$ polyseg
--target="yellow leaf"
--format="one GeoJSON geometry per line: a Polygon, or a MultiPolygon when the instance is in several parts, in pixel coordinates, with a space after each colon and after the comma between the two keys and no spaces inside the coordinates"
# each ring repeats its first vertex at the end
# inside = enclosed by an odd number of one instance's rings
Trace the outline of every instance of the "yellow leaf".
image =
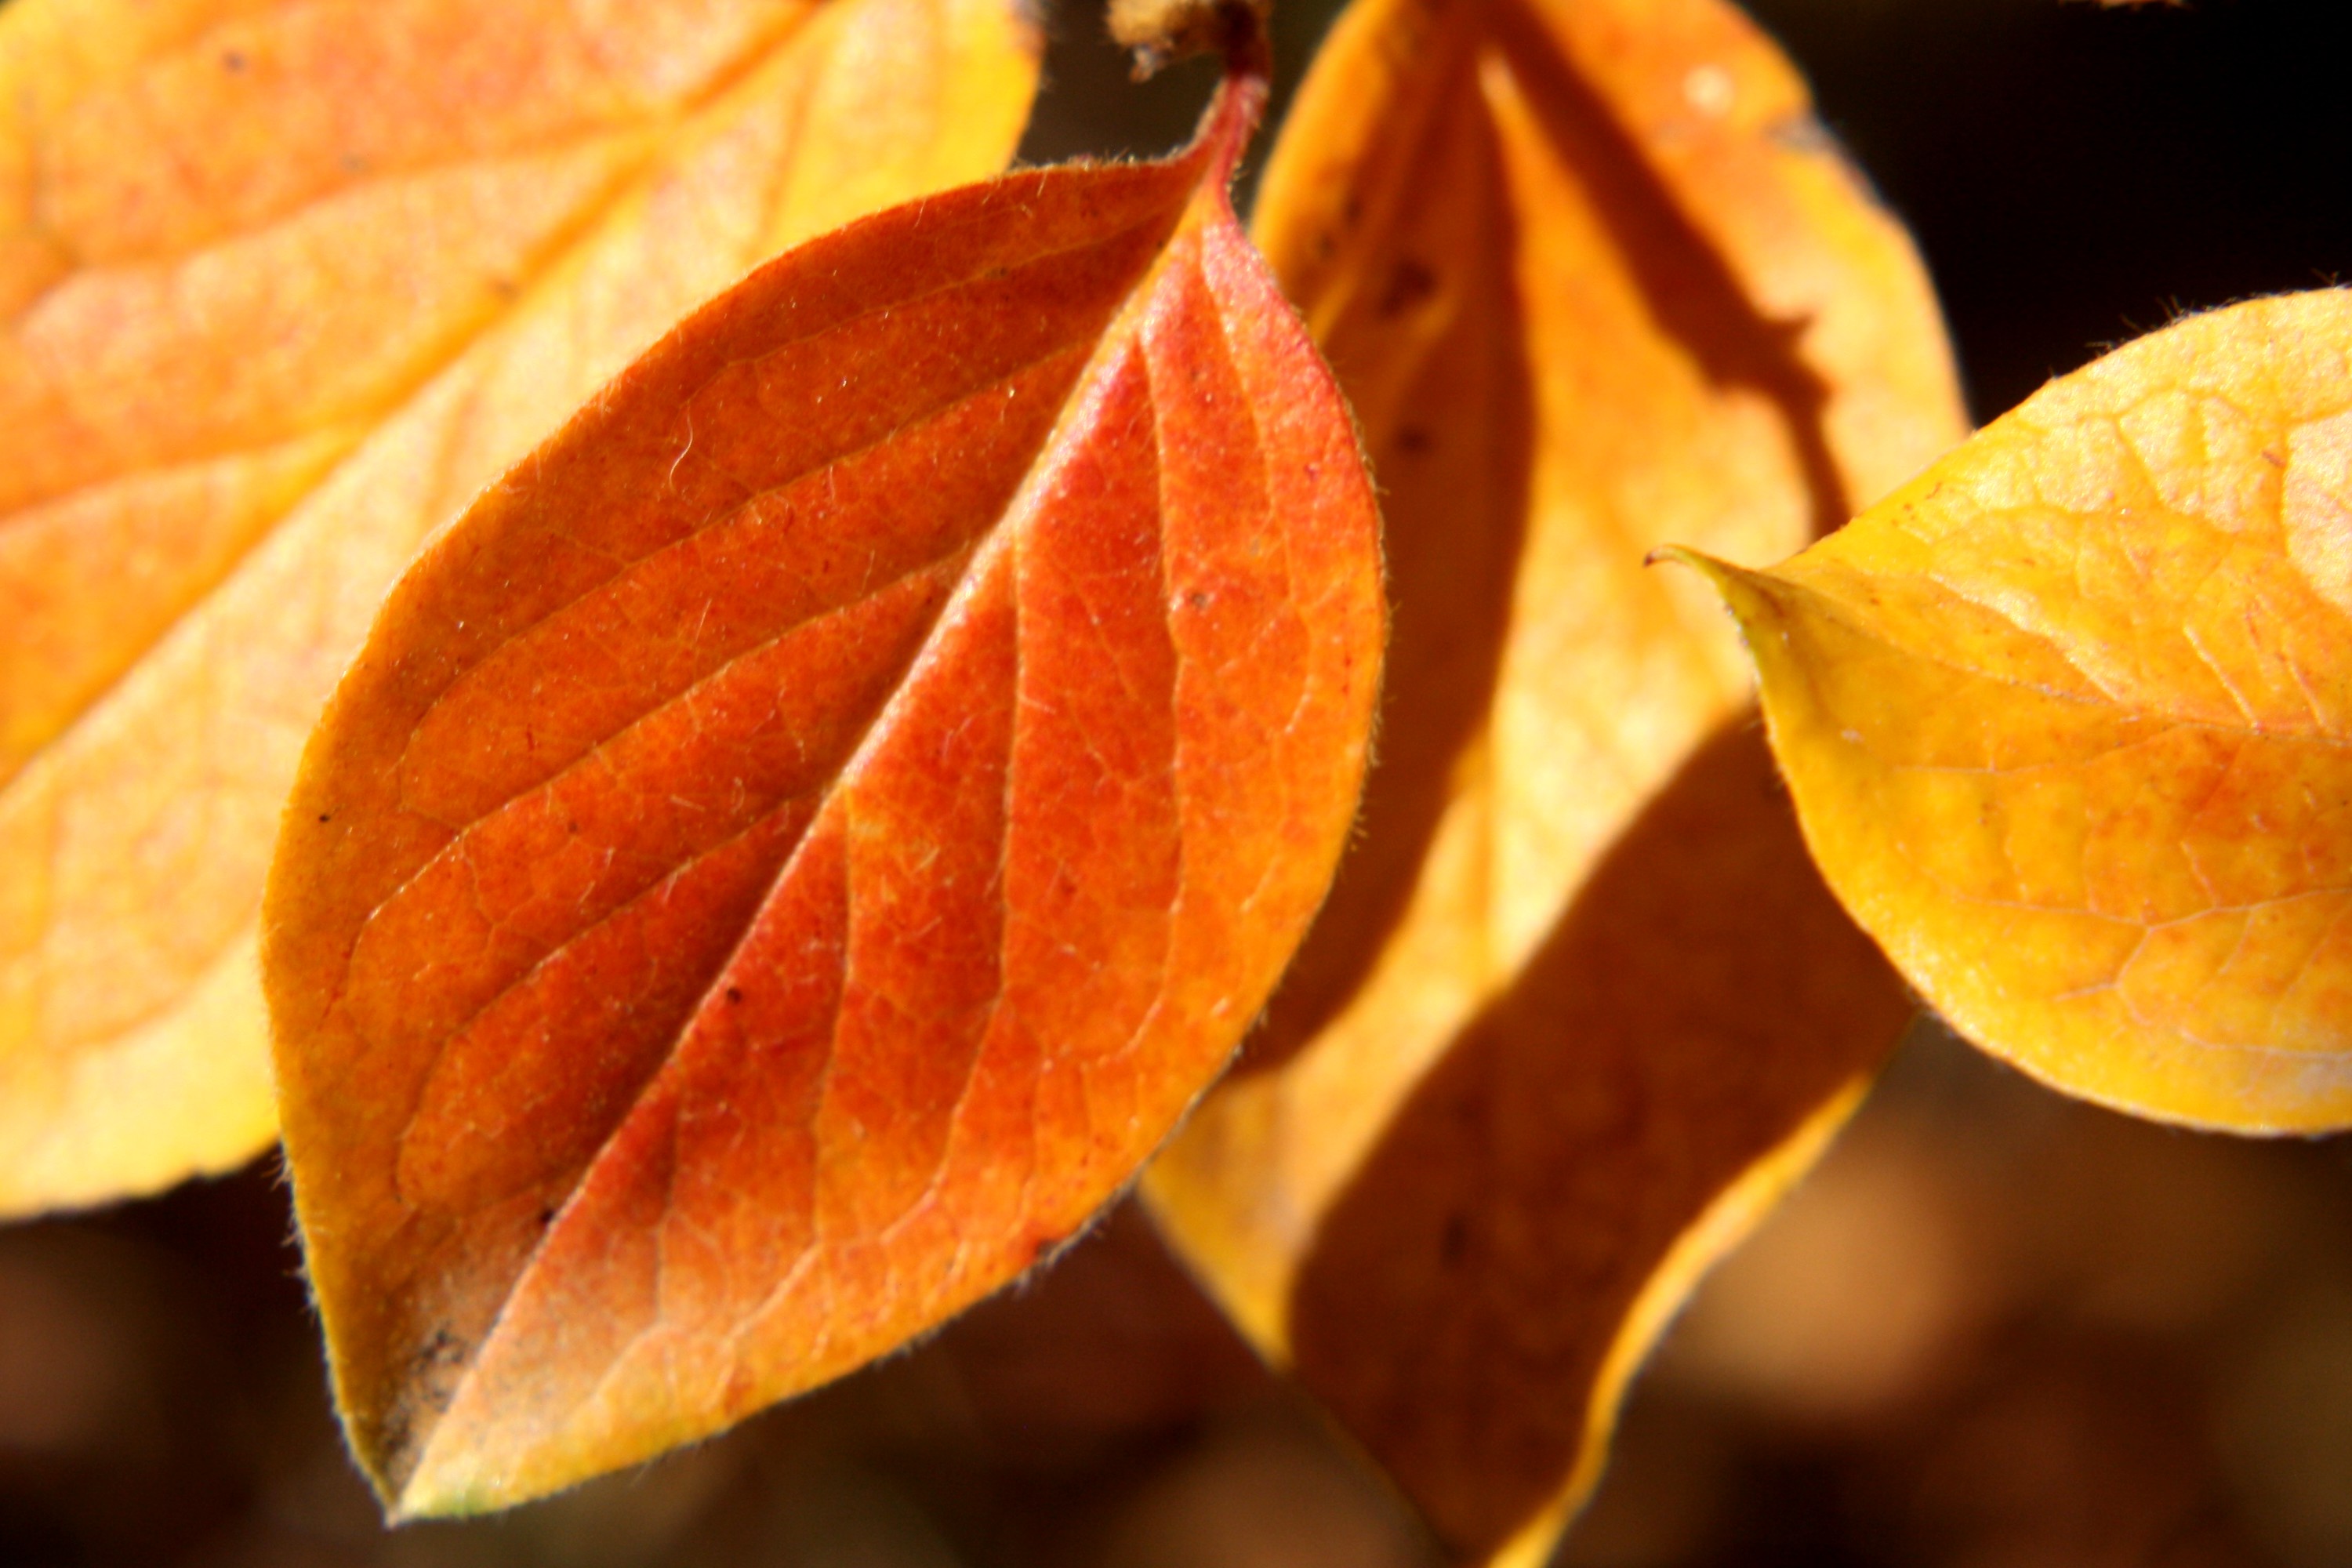
{"type": "Polygon", "coordinates": [[[1848,908],[1956,1028],[2056,1088],[2142,1115],[2241,1131],[2315,1131],[2352,1125],[2352,293],[2334,290],[2256,301],[2180,321],[2047,387],[1843,531],[1768,573],[1702,563],[1738,612],[1761,672],[1770,731],[1815,855],[1848,908]]]}
{"type": "Polygon", "coordinates": [[[0,1214],[106,1199],[242,1162],[272,1136],[265,1026],[253,955],[262,879],[301,743],[388,584],[426,536],[682,313],[763,257],[868,210],[993,171],[1017,139],[1034,84],[1035,39],[1007,0],[645,0],[630,5],[421,0],[239,5],[222,0],[18,0],[0,14],[0,605],[10,634],[0,648],[0,1214]]]}
{"type": "Polygon", "coordinates": [[[1268,167],[1255,228],[1357,409],[1384,494],[1393,622],[1379,755],[1356,847],[1244,1066],[1152,1169],[1146,1190],[1173,1242],[1264,1351],[1294,1367],[1417,1501],[1457,1555],[1538,1560],[1591,1478],[1622,1378],[1694,1276],[1819,1141],[1901,1026],[1902,994],[1811,874],[1759,760],[1735,734],[1750,680],[1730,626],[1697,585],[1641,569],[1648,548],[1687,532],[1737,560],[1775,560],[1928,461],[1965,430],[1933,302],[1910,246],[1820,131],[1792,68],[1735,10],[1706,0],[1361,0],[1335,28],[1268,167]],[[1436,1149],[1468,1162],[1458,1187],[1436,1149]],[[1370,1245],[1390,1216],[1393,1253],[1370,1245]]]}

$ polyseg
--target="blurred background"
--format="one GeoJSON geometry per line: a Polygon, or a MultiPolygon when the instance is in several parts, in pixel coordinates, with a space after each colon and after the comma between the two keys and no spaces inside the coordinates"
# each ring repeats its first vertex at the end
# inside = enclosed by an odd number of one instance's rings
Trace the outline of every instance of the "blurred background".
{"type": "MultiPolygon", "coordinates": [[[[1609,1478],[1559,1560],[1578,1567],[1930,1568],[2338,1568],[2352,1563],[2352,1139],[2259,1143],[2161,1130],[2057,1099],[1924,1023],[1830,1159],[1699,1294],[1636,1387],[1609,1478]]],[[[1254,1360],[1173,1268],[1137,1215],[1121,1211],[1043,1279],[965,1317],[924,1346],[691,1452],[495,1520],[386,1531],[336,1438],[276,1172],[267,1165],[142,1204],[0,1232],[0,1568],[121,1564],[272,1568],[778,1564],[778,1568],[1410,1568],[1433,1559],[1381,1485],[1254,1360]]],[[[2352,276],[2352,10],[2337,0],[2205,0],[2115,8],[2051,0],[1759,0],[1750,7],[1809,70],[1825,117],[1917,235],[1949,314],[1978,417],[2180,311],[2352,276]]],[[[1053,15],[1047,91],[1024,155],[1159,151],[1182,139],[1207,90],[1199,67],[1135,88],[1084,3],[1053,15]]],[[[1277,29],[1294,74],[1329,15],[1318,0],[1284,0],[1277,29]]]]}

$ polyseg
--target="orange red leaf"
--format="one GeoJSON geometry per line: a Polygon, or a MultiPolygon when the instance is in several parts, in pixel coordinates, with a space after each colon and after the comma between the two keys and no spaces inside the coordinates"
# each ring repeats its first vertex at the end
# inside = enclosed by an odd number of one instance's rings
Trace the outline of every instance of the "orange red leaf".
{"type": "Polygon", "coordinates": [[[2048,1083],[2139,1114],[2242,1131],[2315,1131],[2352,1125],[2352,292],[2332,290],[2249,303],[2174,323],[2047,387],[1843,531],[1767,573],[1707,564],[1743,623],[1761,673],[1770,730],[1813,850],[1840,897],[1956,1028],[2048,1083]]]}
{"type": "Polygon", "coordinates": [[[1258,1070],[1221,1087],[1146,1180],[1171,1237],[1264,1351],[1297,1368],[1465,1556],[1541,1556],[1592,1473],[1622,1379],[1682,1289],[1777,1183],[1895,1037],[1906,1005],[1899,988],[1809,872],[1756,753],[1736,739],[1750,679],[1730,626],[1704,593],[1641,565],[1646,550],[1687,530],[1737,560],[1775,560],[1929,461],[1965,428],[1932,298],[1906,237],[1825,138],[1789,64],[1732,8],[1708,0],[1360,0],[1336,26],[1269,163],[1255,228],[1351,399],[1381,485],[1395,612],[1379,751],[1359,841],[1248,1058],[1258,1070]],[[1385,1261],[1370,1245],[1387,1215],[1415,1229],[1385,1261]],[[1808,965],[1820,990],[1784,994],[1781,971],[1808,965]],[[1700,908],[1644,896],[1671,886],[1700,908]]]}
{"type": "Polygon", "coordinates": [[[1223,94],[1194,149],[1168,163],[1026,173],[897,209],[791,252],[693,315],[490,492],[404,578],[307,751],[270,884],[268,962],[289,1156],[341,1405],[357,1450],[398,1513],[457,1511],[516,1501],[700,1435],[878,1355],[1029,1267],[1112,1196],[1231,1053],[1322,898],[1356,805],[1381,641],[1376,512],[1349,423],[1321,362],[1232,218],[1223,190],[1260,91],[1249,81],[1223,94]]]}
{"type": "Polygon", "coordinates": [[[999,168],[1020,132],[1034,76],[1034,37],[1005,0],[665,0],[588,9],[553,0],[320,0],[310,4],[20,0],[0,12],[0,608],[10,632],[0,647],[0,1214],[133,1194],[248,1158],[274,1131],[253,928],[267,857],[302,739],[387,585],[426,535],[680,314],[767,254],[865,211],[999,168]]]}

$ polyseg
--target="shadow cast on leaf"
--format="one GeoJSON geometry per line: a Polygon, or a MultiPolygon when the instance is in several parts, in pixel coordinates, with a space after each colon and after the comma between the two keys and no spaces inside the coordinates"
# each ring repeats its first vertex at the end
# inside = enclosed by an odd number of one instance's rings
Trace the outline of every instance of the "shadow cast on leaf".
{"type": "Polygon", "coordinates": [[[1698,228],[1640,147],[1524,0],[1491,0],[1491,28],[1529,105],[1541,120],[1557,153],[1592,194],[1659,331],[1688,353],[1717,388],[1743,387],[1771,400],[1782,415],[1813,510],[1813,531],[1818,538],[1844,524],[1854,508],[1830,446],[1823,419],[1831,390],[1801,357],[1798,340],[1809,321],[1774,319],[1760,312],[1724,257],[1698,228]]]}
{"type": "Polygon", "coordinates": [[[1323,1222],[1293,1285],[1289,1326],[1298,1377],[1375,1455],[1461,1558],[1481,1561],[1538,1519],[1562,1490],[1588,1486],[1624,1376],[1701,1269],[1790,1176],[1768,1158],[1843,1109],[1892,1047],[1911,1009],[1899,982],[1818,880],[1750,714],[1717,731],[1623,835],[1516,984],[1465,1028],[1403,1106],[1323,1222]]]}
{"type": "MultiPolygon", "coordinates": [[[[1541,432],[1521,277],[1515,276],[1521,238],[1492,110],[1477,85],[1482,60],[1503,59],[1538,116],[1549,153],[1587,191],[1655,328],[1715,385],[1758,393],[1779,411],[1818,535],[1843,523],[1852,503],[1824,428],[1829,388],[1799,353],[1802,322],[1761,314],[1726,258],[1694,223],[1652,160],[1538,19],[1515,0],[1491,0],[1479,35],[1457,53],[1419,111],[1452,122],[1424,132],[1398,180],[1406,195],[1367,247],[1356,296],[1319,333],[1343,386],[1356,403],[1383,498],[1391,623],[1378,742],[1353,847],[1315,925],[1237,1068],[1242,1075],[1277,1068],[1294,1058],[1355,997],[1405,913],[1467,753],[1485,731],[1512,631],[1514,582],[1527,541],[1541,432]],[[1413,345],[1406,315],[1433,302],[1448,316],[1433,342],[1413,345]],[[1401,377],[1391,361],[1414,361],[1401,377]]],[[[1694,463],[1722,460],[1702,449],[1694,463]]]]}
{"type": "MultiPolygon", "coordinates": [[[[1517,226],[1503,200],[1464,202],[1481,227],[1478,244],[1431,232],[1428,216],[1402,220],[1362,334],[1377,348],[1396,319],[1434,294],[1455,303],[1445,332],[1412,370],[1394,409],[1371,412],[1365,441],[1383,489],[1384,550],[1391,615],[1376,747],[1352,845],[1318,920],[1241,1059],[1244,1072],[1277,1067],[1303,1049],[1358,991],[1411,900],[1433,837],[1453,795],[1458,761],[1480,734],[1498,684],[1529,504],[1537,417],[1520,304],[1511,271],[1517,226]]],[[[1489,193],[1500,175],[1493,125],[1473,112],[1450,145],[1425,150],[1414,173],[1441,178],[1450,152],[1489,193]]],[[[1349,343],[1328,343],[1347,386],[1349,343]]]]}

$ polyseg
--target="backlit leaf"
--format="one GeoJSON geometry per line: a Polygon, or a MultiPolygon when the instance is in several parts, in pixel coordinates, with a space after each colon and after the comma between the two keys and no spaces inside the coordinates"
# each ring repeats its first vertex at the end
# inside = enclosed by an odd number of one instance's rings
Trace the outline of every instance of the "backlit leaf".
{"type": "Polygon", "coordinates": [[[1000,168],[1020,132],[1034,76],[1034,40],[1008,0],[646,0],[625,5],[480,0],[16,0],[0,12],[0,1214],[139,1192],[248,1158],[274,1131],[253,928],[267,858],[302,740],[387,585],[423,540],[679,315],[770,253],[858,214],[1000,168]]]}
{"type": "Polygon", "coordinates": [[[1356,805],[1381,641],[1376,513],[1349,424],[1326,369],[1233,219],[1223,189],[1262,89],[1242,78],[1177,160],[1027,173],[900,208],[793,251],[691,317],[478,503],[403,580],[307,751],[270,886],[268,958],[289,1162],[342,1408],[357,1450],[398,1513],[457,1511],[512,1502],[694,1437],[862,1363],[1007,1280],[1069,1236],[1118,1188],[1232,1052],[1321,900],[1356,805]]]}
{"type": "Polygon", "coordinates": [[[2336,290],[2252,302],[2175,323],[2047,387],[1843,531],[1768,573],[1707,566],[1739,616],[1761,671],[1769,726],[1812,849],[1840,898],[1956,1028],[2057,1088],[2144,1115],[2234,1131],[2311,1131],[2352,1125],[2352,293],[2336,290]]]}
{"type": "Polygon", "coordinates": [[[1363,0],[1339,21],[1268,165],[1255,229],[1358,411],[1382,489],[1395,616],[1379,749],[1357,846],[1248,1058],[1258,1070],[1219,1089],[1146,1181],[1169,1234],[1263,1350],[1291,1365],[1395,1476],[1460,1555],[1540,1557],[1592,1474],[1622,1377],[1689,1280],[1810,1148],[1901,1028],[1901,991],[1810,873],[1756,749],[1735,735],[1750,680],[1733,632],[1706,594],[1641,564],[1647,549],[1688,530],[1736,560],[1773,561],[1926,464],[1965,428],[1933,302],[1907,241],[1824,138],[1792,69],[1736,12],[1706,0],[1363,0]]]}

